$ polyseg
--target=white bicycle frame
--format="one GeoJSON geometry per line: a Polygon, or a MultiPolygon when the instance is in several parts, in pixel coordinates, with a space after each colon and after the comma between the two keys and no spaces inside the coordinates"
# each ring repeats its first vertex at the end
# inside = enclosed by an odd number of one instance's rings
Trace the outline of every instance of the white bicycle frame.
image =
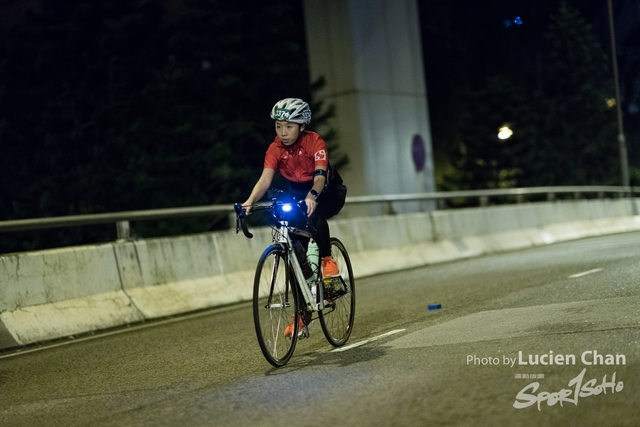
{"type": "Polygon", "coordinates": [[[323,287],[320,282],[316,283],[316,292],[320,293],[319,303],[318,303],[307,283],[296,255],[293,246],[289,233],[288,221],[279,221],[281,227],[274,232],[273,241],[284,244],[287,249],[289,258],[293,267],[293,271],[306,304],[307,311],[320,311],[325,308],[324,299],[322,292],[323,287]]]}

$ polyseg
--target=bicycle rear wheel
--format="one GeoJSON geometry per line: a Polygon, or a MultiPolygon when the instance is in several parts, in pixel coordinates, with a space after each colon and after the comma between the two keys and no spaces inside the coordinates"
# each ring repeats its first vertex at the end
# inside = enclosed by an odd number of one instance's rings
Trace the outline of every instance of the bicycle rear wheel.
{"type": "Polygon", "coordinates": [[[263,253],[258,263],[254,281],[253,305],[254,323],[258,341],[263,354],[269,363],[276,367],[284,366],[290,359],[294,351],[298,335],[299,315],[297,307],[296,289],[291,279],[285,253],[282,247],[277,245],[271,245],[263,253]],[[285,336],[284,331],[292,321],[294,326],[292,337],[285,336]]]}
{"type": "Polygon", "coordinates": [[[331,280],[323,281],[325,287],[324,296],[328,303],[325,308],[319,314],[319,319],[325,336],[332,345],[337,347],[345,344],[350,336],[353,326],[355,314],[355,287],[353,271],[348,254],[343,244],[336,238],[331,238],[331,253],[339,268],[340,276],[331,280]]]}

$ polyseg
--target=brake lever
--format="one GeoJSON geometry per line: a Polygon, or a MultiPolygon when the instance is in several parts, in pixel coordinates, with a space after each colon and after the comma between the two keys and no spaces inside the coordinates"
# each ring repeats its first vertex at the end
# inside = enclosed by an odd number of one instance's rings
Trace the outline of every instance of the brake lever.
{"type": "Polygon", "coordinates": [[[249,232],[245,220],[246,216],[246,212],[242,205],[237,202],[234,206],[236,213],[236,235],[239,230],[238,224],[242,228],[243,234],[249,239],[253,238],[253,234],[249,232]]]}

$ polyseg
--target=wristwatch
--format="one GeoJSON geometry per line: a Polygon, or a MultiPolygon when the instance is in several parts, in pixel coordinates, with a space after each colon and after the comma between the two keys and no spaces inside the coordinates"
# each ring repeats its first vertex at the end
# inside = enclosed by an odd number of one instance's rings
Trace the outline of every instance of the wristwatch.
{"type": "Polygon", "coordinates": [[[317,200],[319,194],[318,193],[318,192],[313,189],[312,188],[309,192],[309,194],[313,195],[315,200],[317,200]]]}

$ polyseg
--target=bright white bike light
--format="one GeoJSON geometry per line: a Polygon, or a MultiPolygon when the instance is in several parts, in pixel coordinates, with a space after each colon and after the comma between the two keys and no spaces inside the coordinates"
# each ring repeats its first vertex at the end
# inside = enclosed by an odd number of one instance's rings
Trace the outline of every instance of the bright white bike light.
{"type": "Polygon", "coordinates": [[[293,209],[292,208],[291,204],[283,204],[282,207],[282,211],[285,212],[289,212],[293,209]]]}

